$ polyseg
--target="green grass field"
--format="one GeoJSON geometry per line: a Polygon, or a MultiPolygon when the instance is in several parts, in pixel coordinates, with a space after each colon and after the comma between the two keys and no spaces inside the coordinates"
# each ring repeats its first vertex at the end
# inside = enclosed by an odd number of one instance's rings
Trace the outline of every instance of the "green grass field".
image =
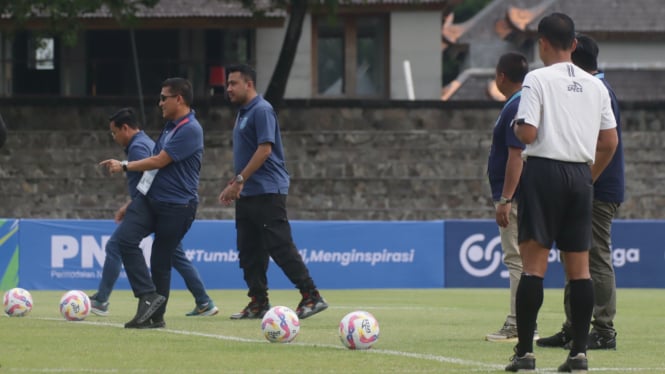
{"type": "MultiPolygon", "coordinates": [[[[122,325],[134,315],[136,302],[129,291],[116,291],[111,298],[110,317],[89,316],[84,322],[68,322],[61,318],[57,307],[62,291],[33,291],[34,308],[29,316],[22,318],[0,317],[0,372],[67,373],[396,373],[453,373],[502,372],[512,353],[512,343],[492,343],[484,341],[484,335],[499,328],[504,321],[508,305],[508,289],[411,289],[403,290],[324,290],[323,294],[331,306],[328,310],[302,321],[300,333],[294,342],[289,344],[270,344],[262,337],[259,320],[231,321],[228,316],[242,308],[248,300],[244,291],[215,290],[210,292],[221,312],[215,317],[184,317],[193,306],[193,298],[185,290],[172,293],[166,317],[167,328],[158,330],[125,330],[122,325]],[[359,308],[373,313],[380,323],[380,339],[369,351],[353,351],[343,348],[337,334],[337,325],[345,314],[359,308]]],[[[618,313],[615,323],[619,333],[617,351],[589,351],[590,370],[614,373],[665,373],[665,315],[662,308],[665,290],[645,290],[619,289],[618,294],[618,313]]],[[[558,332],[562,321],[562,290],[546,290],[544,303],[539,316],[539,333],[544,336],[558,332]]],[[[555,372],[558,365],[565,359],[566,350],[535,348],[538,372],[555,372]]],[[[300,298],[296,290],[278,290],[270,293],[272,304],[295,307],[300,298]]]]}

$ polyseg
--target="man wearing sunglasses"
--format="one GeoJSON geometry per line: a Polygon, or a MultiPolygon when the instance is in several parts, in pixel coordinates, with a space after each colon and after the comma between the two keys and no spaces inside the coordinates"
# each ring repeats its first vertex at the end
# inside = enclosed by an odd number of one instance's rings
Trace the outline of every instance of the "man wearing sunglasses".
{"type": "MultiPolygon", "coordinates": [[[[151,156],[155,145],[154,141],[145,133],[139,127],[135,112],[132,108],[122,108],[112,115],[109,119],[110,134],[115,142],[124,148],[129,161],[140,160],[151,156]]],[[[211,316],[217,314],[218,309],[208,295],[198,272],[186,255],[180,243],[173,254],[172,265],[184,280],[187,287],[195,298],[196,306],[187,316],[211,316]]],[[[122,264],[120,250],[115,240],[106,246],[106,255],[102,275],[97,292],[91,296],[91,311],[95,314],[107,317],[109,305],[108,299],[120,274],[122,264]]],[[[139,192],[137,186],[142,176],[142,172],[128,171],[126,174],[128,191],[132,200],[138,197],[139,192]]],[[[130,200],[117,210],[114,217],[117,224],[124,219],[130,200]]],[[[160,322],[152,327],[163,327],[160,322]]]]}
{"type": "Polygon", "coordinates": [[[139,300],[137,312],[133,319],[125,324],[125,328],[150,328],[163,326],[167,300],[169,295],[172,260],[173,254],[194,220],[198,204],[198,185],[203,152],[203,131],[191,107],[193,100],[192,84],[184,78],[169,78],[162,83],[159,105],[166,123],[150,157],[135,161],[109,159],[99,163],[111,173],[134,171],[144,173],[137,185],[138,195],[128,206],[125,216],[107,245],[119,246],[123,263],[134,294],[139,300]],[[152,276],[147,266],[139,242],[151,233],[155,233],[150,260],[152,276]]]}

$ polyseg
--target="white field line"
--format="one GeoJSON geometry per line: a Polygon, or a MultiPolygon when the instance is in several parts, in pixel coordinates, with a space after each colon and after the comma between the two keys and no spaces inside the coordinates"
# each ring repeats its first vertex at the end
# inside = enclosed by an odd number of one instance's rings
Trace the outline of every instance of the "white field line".
{"type": "MultiPolygon", "coordinates": [[[[367,351],[370,354],[379,354],[411,358],[421,360],[434,361],[455,364],[468,367],[474,367],[469,371],[480,372],[503,370],[505,365],[493,364],[429,354],[425,354],[381,349],[371,349],[367,351]]],[[[271,344],[264,340],[242,338],[240,337],[197,332],[164,328],[165,329],[152,329],[149,331],[191,336],[197,336],[221,340],[246,343],[271,344]]],[[[621,368],[593,367],[592,365],[591,371],[598,372],[656,372],[660,373],[665,372],[665,367],[655,368],[621,368]]],[[[64,368],[25,369],[13,368],[8,371],[19,372],[67,372],[73,370],[64,368]]],[[[341,345],[319,344],[293,342],[288,344],[309,347],[322,347],[336,349],[347,349],[341,345]]],[[[124,328],[123,324],[103,322],[80,321],[71,323],[120,328],[124,328]]],[[[85,370],[75,369],[81,371],[95,373],[112,373],[117,371],[113,369],[98,370],[96,369],[85,370]]],[[[539,368],[537,372],[547,373],[552,372],[556,372],[556,368],[539,368]]],[[[37,318],[43,320],[63,321],[59,318],[37,318]]],[[[131,371],[134,372],[144,372],[143,370],[131,371]]]]}

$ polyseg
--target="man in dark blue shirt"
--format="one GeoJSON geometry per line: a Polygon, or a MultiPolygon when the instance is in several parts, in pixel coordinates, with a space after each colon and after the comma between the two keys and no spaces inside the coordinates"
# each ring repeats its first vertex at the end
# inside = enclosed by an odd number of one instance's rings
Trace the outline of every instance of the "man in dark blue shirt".
{"type": "Polygon", "coordinates": [[[163,116],[167,121],[153,151],[153,156],[135,161],[109,159],[101,162],[112,173],[131,171],[144,172],[136,188],[141,192],[128,206],[125,217],[116,230],[115,234],[128,278],[139,303],[135,317],[125,324],[125,328],[146,328],[163,326],[167,299],[169,295],[172,259],[174,252],[194,221],[198,203],[198,186],[203,150],[203,131],[192,110],[193,92],[191,82],[182,78],[169,78],[162,83],[159,105],[163,116]],[[139,244],[143,238],[154,232],[154,238],[150,260],[151,272],[149,271],[139,244]]]}
{"type": "MultiPolygon", "coordinates": [[[[109,128],[114,141],[125,148],[125,152],[128,161],[135,161],[150,157],[155,144],[153,140],[139,128],[135,113],[132,108],[122,108],[109,118],[109,128]]],[[[218,309],[208,295],[198,272],[184,252],[180,243],[173,254],[173,266],[182,276],[188,288],[195,298],[196,306],[187,316],[211,316],[217,313],[218,309]]],[[[91,296],[91,311],[97,315],[104,316],[108,315],[109,297],[120,274],[122,262],[120,250],[117,239],[111,239],[105,247],[106,253],[101,280],[97,292],[91,296]]],[[[115,212],[115,223],[119,223],[124,219],[129,203],[141,193],[136,188],[143,174],[144,173],[135,171],[126,171],[128,192],[131,199],[115,212]]]]}
{"type": "MultiPolygon", "coordinates": [[[[616,285],[611,252],[611,223],[617,212],[620,204],[624,201],[624,160],[619,105],[615,94],[608,82],[604,78],[604,73],[598,70],[597,58],[599,51],[597,44],[593,39],[585,35],[577,35],[577,48],[571,55],[573,63],[601,80],[609,92],[612,110],[617,123],[618,144],[613,157],[608,165],[594,183],[594,195],[592,217],[592,246],[589,252],[589,267],[593,281],[595,300],[593,312],[592,328],[589,334],[587,349],[616,349],[616,332],[614,328],[613,321],[616,314],[616,285]]],[[[544,347],[560,347],[569,346],[572,339],[572,328],[569,297],[570,287],[567,282],[564,293],[564,300],[566,315],[566,319],[560,332],[552,336],[538,340],[537,345],[544,347]]]]}
{"type": "Polygon", "coordinates": [[[232,315],[230,319],[262,318],[269,308],[267,273],[270,256],[289,279],[300,291],[302,298],[296,310],[298,318],[306,318],[327,308],[327,304],[316,287],[293,241],[286,210],[286,201],[290,180],[285,164],[281,137],[276,115],[271,105],[256,92],[256,73],[250,66],[241,65],[228,68],[227,91],[230,101],[240,107],[233,131],[233,147],[235,175],[221,193],[219,201],[227,206],[236,200],[236,223],[239,260],[249,292],[250,302],[241,312],[232,315]]]}
{"type": "Polygon", "coordinates": [[[510,296],[510,313],[506,318],[504,325],[496,332],[485,336],[487,341],[517,341],[516,309],[515,302],[517,289],[522,271],[522,263],[518,247],[517,210],[517,189],[523,165],[521,153],[525,146],[517,139],[511,126],[516,115],[520,100],[522,84],[525,76],[528,72],[528,63],[523,55],[511,52],[502,55],[497,63],[495,81],[498,89],[507,99],[494,126],[491,149],[488,160],[488,176],[495,208],[496,223],[499,227],[502,249],[504,253],[503,261],[509,272],[510,296]]]}

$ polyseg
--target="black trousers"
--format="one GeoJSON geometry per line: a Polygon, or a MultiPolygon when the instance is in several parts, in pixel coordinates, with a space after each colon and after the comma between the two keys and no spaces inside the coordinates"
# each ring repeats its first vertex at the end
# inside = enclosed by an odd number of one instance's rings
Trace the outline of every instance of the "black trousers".
{"type": "Polygon", "coordinates": [[[315,287],[308,270],[292,239],[291,228],[287,217],[286,206],[286,195],[278,194],[265,194],[261,195],[239,198],[236,203],[236,216],[237,246],[239,253],[239,262],[244,274],[244,279],[249,289],[248,296],[260,298],[267,297],[268,283],[266,275],[271,257],[293,284],[302,291],[307,292],[315,287]]]}

